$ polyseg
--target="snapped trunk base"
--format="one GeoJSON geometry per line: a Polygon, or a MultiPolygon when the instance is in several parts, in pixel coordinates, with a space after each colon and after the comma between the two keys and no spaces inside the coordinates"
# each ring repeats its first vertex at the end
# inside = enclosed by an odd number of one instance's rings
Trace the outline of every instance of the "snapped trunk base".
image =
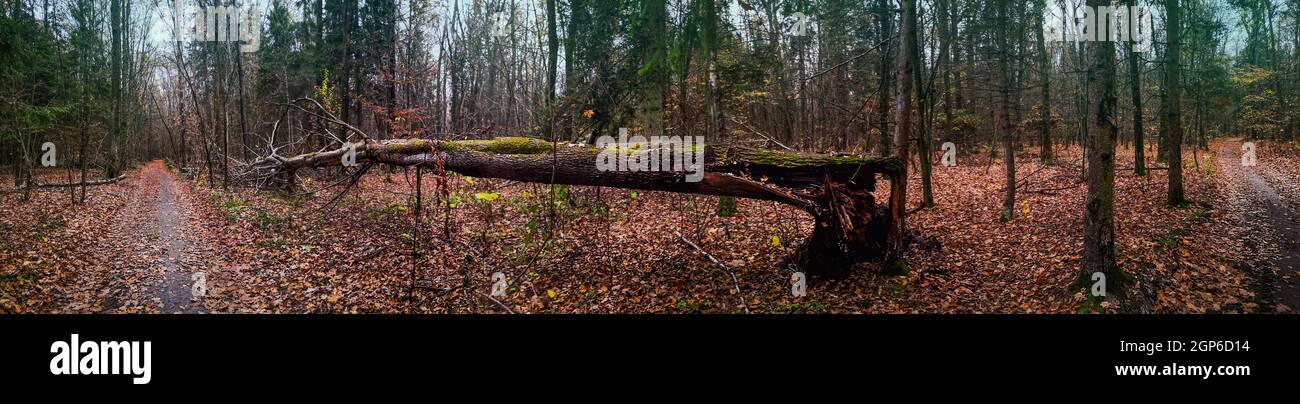
{"type": "Polygon", "coordinates": [[[853,192],[840,189],[818,209],[823,213],[816,217],[812,234],[785,263],[808,273],[827,276],[842,276],[859,263],[882,260],[886,254],[889,216],[887,206],[875,204],[872,195],[867,192],[853,192]]]}

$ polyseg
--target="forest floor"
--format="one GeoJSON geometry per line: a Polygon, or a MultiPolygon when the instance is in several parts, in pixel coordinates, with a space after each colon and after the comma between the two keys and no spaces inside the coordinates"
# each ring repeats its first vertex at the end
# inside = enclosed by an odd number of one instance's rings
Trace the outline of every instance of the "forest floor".
{"type": "MultiPolygon", "coordinates": [[[[718,216],[718,198],[604,188],[555,186],[448,176],[443,184],[427,171],[376,168],[342,197],[321,178],[303,182],[306,193],[289,195],[178,179],[159,161],[132,170],[125,182],[89,188],[86,204],[74,204],[68,192],[0,193],[0,312],[270,312],[309,313],[406,312],[621,313],[626,312],[799,313],[1166,312],[1286,312],[1295,306],[1299,200],[1300,146],[1258,141],[1258,166],[1241,168],[1239,140],[1220,140],[1205,151],[1185,150],[1188,205],[1171,207],[1164,204],[1166,170],[1155,169],[1142,178],[1132,175],[1132,149],[1120,150],[1116,178],[1116,216],[1119,265],[1134,278],[1132,306],[1090,305],[1082,292],[1071,288],[1079,273],[1084,186],[1080,180],[1082,154],[1078,147],[1061,147],[1055,165],[1040,165],[1032,149],[1017,155],[1019,194],[1014,220],[998,220],[1005,176],[999,159],[985,152],[960,156],[957,167],[934,166],[935,207],[918,211],[907,219],[914,239],[906,255],[911,271],[905,276],[885,276],[870,262],[840,277],[809,276],[806,297],[791,294],[791,268],[785,262],[811,232],[811,217],[792,208],[771,202],[739,200],[736,215],[718,216]],[[495,284],[506,285],[503,296],[491,295],[495,284]]],[[[911,206],[920,204],[919,175],[909,183],[911,206]]],[[[66,181],[64,172],[42,172],[42,182],[66,181]]]]}
{"type": "Polygon", "coordinates": [[[1257,278],[1261,281],[1259,288],[1269,294],[1267,300],[1276,301],[1276,311],[1283,312],[1300,309],[1300,256],[1300,186],[1297,182],[1300,166],[1295,163],[1294,149],[1279,154],[1278,147],[1266,147],[1257,151],[1257,159],[1265,161],[1250,167],[1241,163],[1242,139],[1227,139],[1217,144],[1218,159],[1223,175],[1231,186],[1227,191],[1229,197],[1224,199],[1228,209],[1241,224],[1238,236],[1244,239],[1257,268],[1265,268],[1268,272],[1257,278]]]}
{"type": "MultiPolygon", "coordinates": [[[[180,184],[161,161],[153,161],[132,172],[125,183],[90,188],[87,205],[72,205],[66,192],[34,193],[35,200],[17,205],[21,209],[7,212],[41,217],[29,238],[5,238],[6,251],[25,254],[14,258],[21,267],[34,267],[38,272],[20,272],[9,281],[21,285],[27,282],[49,300],[31,298],[13,302],[11,309],[50,312],[169,313],[198,313],[206,311],[200,298],[195,298],[194,281],[205,276],[204,272],[214,267],[209,233],[214,230],[192,211],[188,188],[180,184]]],[[[11,222],[7,216],[1,224],[18,227],[11,235],[20,237],[25,221],[11,222]]],[[[61,180],[61,176],[51,176],[48,181],[61,180]]]]}

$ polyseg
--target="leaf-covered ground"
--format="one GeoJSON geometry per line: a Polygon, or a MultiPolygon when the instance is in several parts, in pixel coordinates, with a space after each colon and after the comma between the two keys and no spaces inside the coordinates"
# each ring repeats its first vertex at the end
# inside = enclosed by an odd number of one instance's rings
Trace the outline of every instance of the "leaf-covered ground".
{"type": "MultiPolygon", "coordinates": [[[[19,194],[0,195],[0,310],[7,312],[167,312],[168,274],[205,272],[209,290],[195,305],[212,312],[617,313],[635,312],[784,313],[920,313],[1121,311],[1198,313],[1286,311],[1287,270],[1276,268],[1287,248],[1273,224],[1251,222],[1268,214],[1228,152],[1236,143],[1216,142],[1206,151],[1185,150],[1188,205],[1165,206],[1165,170],[1152,170],[1146,178],[1132,175],[1132,150],[1120,150],[1117,177],[1117,239],[1121,266],[1136,282],[1127,307],[1089,300],[1069,286],[1078,278],[1084,186],[1080,181],[1082,154],[1076,146],[1060,152],[1057,165],[1041,166],[1032,151],[1017,156],[1020,186],[1015,219],[1003,224],[998,218],[1005,179],[1000,161],[984,151],[960,156],[958,167],[934,167],[935,206],[907,217],[914,238],[906,256],[911,268],[907,276],[884,276],[870,263],[838,279],[810,277],[805,297],[791,295],[791,267],[783,263],[809,234],[812,219],[797,210],[774,203],[741,199],[735,216],[719,217],[718,198],[604,188],[567,187],[448,176],[443,184],[427,170],[420,175],[420,204],[417,209],[415,169],[374,169],[341,198],[328,175],[302,184],[311,194],[288,195],[189,181],[175,181],[175,204],[157,204],[164,181],[137,171],[122,183],[91,188],[87,205],[72,205],[66,193],[40,192],[24,203],[19,194]],[[164,239],[162,206],[174,206],[179,243],[164,239]],[[504,278],[505,296],[491,297],[492,287],[504,278]]],[[[1261,142],[1258,171],[1289,207],[1297,206],[1300,150],[1293,145],[1261,142]]],[[[911,206],[920,204],[920,177],[913,169],[911,206]]],[[[52,171],[48,182],[64,178],[52,171]]]]}
{"type": "MultiPolygon", "coordinates": [[[[0,225],[10,230],[0,240],[5,252],[0,257],[0,270],[4,271],[0,306],[9,311],[92,313],[190,313],[203,311],[201,299],[192,299],[193,273],[222,267],[211,262],[212,232],[221,230],[192,215],[193,202],[182,184],[178,183],[160,162],[153,162],[131,173],[124,183],[88,188],[87,205],[73,205],[67,192],[32,192],[30,201],[7,204],[0,225]]],[[[42,182],[63,182],[66,177],[49,174],[42,182]]]]}

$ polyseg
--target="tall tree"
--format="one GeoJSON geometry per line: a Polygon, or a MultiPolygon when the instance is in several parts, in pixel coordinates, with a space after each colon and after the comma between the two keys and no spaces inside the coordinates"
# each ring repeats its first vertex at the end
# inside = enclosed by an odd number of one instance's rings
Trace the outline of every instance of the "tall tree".
{"type": "MultiPolygon", "coordinates": [[[[928,115],[931,101],[924,76],[921,54],[921,46],[919,38],[914,38],[909,49],[907,49],[907,57],[914,71],[912,75],[916,94],[917,114],[917,143],[922,190],[922,205],[928,207],[934,206],[931,170],[931,142],[928,115]]],[[[914,11],[914,14],[919,14],[919,11],[914,11]]],[[[915,26],[914,22],[914,29],[920,29],[915,26]]]]}
{"type": "Polygon", "coordinates": [[[1054,160],[1051,132],[1052,128],[1051,77],[1053,67],[1051,51],[1046,45],[1044,34],[1044,19],[1049,11],[1047,7],[1047,0],[1039,0],[1037,4],[1038,12],[1036,35],[1039,54],[1039,69],[1042,101],[1040,111],[1039,141],[1040,147],[1040,163],[1045,164],[1051,164],[1054,160]]]}
{"type": "Polygon", "coordinates": [[[707,113],[709,117],[709,139],[714,142],[724,141],[726,128],[722,102],[722,94],[719,85],[718,56],[720,45],[720,28],[722,12],[715,1],[702,0],[704,2],[700,43],[702,51],[706,53],[707,61],[707,113]]]}
{"type": "MultiPolygon", "coordinates": [[[[1145,160],[1145,146],[1143,122],[1143,108],[1141,88],[1141,74],[1143,65],[1140,54],[1134,45],[1133,41],[1125,41],[1130,81],[1130,89],[1133,108],[1134,174],[1138,176],[1146,175],[1145,160]]],[[[1137,0],[1128,0],[1128,5],[1135,6],[1137,0]]],[[[1153,33],[1145,33],[1149,36],[1153,33]]]]}
{"type": "MultiPolygon", "coordinates": [[[[1116,92],[1116,63],[1114,42],[1108,41],[1089,41],[1086,46],[1092,57],[1092,62],[1086,72],[1090,90],[1094,93],[1090,98],[1094,103],[1091,109],[1094,113],[1093,128],[1090,132],[1086,171],[1087,194],[1085,200],[1082,266],[1077,285],[1088,287],[1098,280],[1094,274],[1099,273],[1103,274],[1108,291],[1118,291],[1118,286],[1123,278],[1122,271],[1116,264],[1114,205],[1114,183],[1115,145],[1117,138],[1117,129],[1113,120],[1117,103],[1116,92]]],[[[1086,4],[1092,7],[1109,6],[1110,0],[1088,0],[1086,4]]]]}
{"type": "Polygon", "coordinates": [[[1014,145],[1015,139],[1014,124],[1012,120],[1012,86],[1016,85],[1013,76],[1011,64],[1012,51],[1009,39],[1012,27],[1010,4],[1011,0],[995,0],[997,23],[996,41],[997,45],[997,65],[999,81],[998,87],[997,134],[1001,137],[1006,180],[1005,191],[1000,217],[1004,221],[1011,221],[1015,216],[1016,181],[1015,150],[1014,145]]]}
{"type": "Polygon", "coordinates": [[[123,48],[126,41],[126,25],[124,21],[127,17],[123,13],[123,0],[110,0],[110,26],[111,36],[110,55],[111,73],[110,80],[112,88],[111,93],[111,100],[112,116],[110,124],[110,133],[108,141],[109,153],[109,162],[106,168],[106,176],[111,178],[118,176],[118,144],[123,102],[122,89],[123,67],[124,61],[123,48]]]}
{"type": "Polygon", "coordinates": [[[1162,97],[1162,119],[1161,130],[1166,152],[1168,153],[1168,185],[1167,202],[1171,205],[1177,205],[1185,202],[1182,174],[1182,165],[1181,148],[1183,138],[1181,116],[1181,65],[1180,61],[1182,32],[1181,28],[1182,12],[1179,0],[1165,0],[1166,18],[1165,22],[1166,40],[1163,92],[1162,97]]]}
{"type": "Polygon", "coordinates": [[[877,0],[876,5],[878,13],[879,37],[883,44],[878,68],[879,82],[878,90],[877,115],[880,132],[880,143],[879,147],[881,155],[888,155],[892,153],[889,133],[889,99],[888,92],[893,86],[895,78],[893,74],[894,69],[892,39],[895,35],[893,25],[894,14],[891,0],[877,0]]]}
{"type": "Polygon", "coordinates": [[[913,88],[912,75],[917,72],[910,54],[910,49],[916,45],[917,31],[916,0],[901,0],[901,36],[897,69],[894,118],[896,122],[893,135],[893,154],[903,161],[898,172],[891,180],[890,206],[890,221],[888,254],[887,259],[895,273],[905,269],[905,265],[901,263],[902,255],[904,222],[905,218],[908,171],[906,161],[910,160],[910,137],[912,128],[913,88]]]}
{"type": "Polygon", "coordinates": [[[543,133],[547,138],[552,138],[552,134],[554,125],[553,112],[555,101],[555,90],[557,75],[557,66],[559,42],[557,32],[556,11],[556,0],[546,0],[545,5],[546,9],[547,39],[547,70],[545,92],[546,110],[548,115],[542,125],[543,133]]]}

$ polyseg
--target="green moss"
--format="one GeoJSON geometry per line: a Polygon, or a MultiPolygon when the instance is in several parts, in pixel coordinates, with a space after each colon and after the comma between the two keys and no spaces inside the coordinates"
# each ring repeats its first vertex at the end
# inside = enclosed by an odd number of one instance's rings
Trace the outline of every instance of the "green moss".
{"type": "Polygon", "coordinates": [[[432,144],[429,140],[417,139],[408,142],[387,144],[385,147],[385,152],[400,152],[409,150],[416,151],[420,151],[429,150],[432,144]]]}
{"type": "Polygon", "coordinates": [[[1101,306],[1101,304],[1104,300],[1104,298],[1090,295],[1086,295],[1085,299],[1079,303],[1076,309],[1076,314],[1092,314],[1103,313],[1106,311],[1101,306]]]}
{"type": "Polygon", "coordinates": [[[1086,298],[1078,305],[1077,313],[1101,313],[1105,310],[1100,304],[1104,301],[1118,302],[1118,310],[1122,312],[1134,312],[1140,309],[1134,306],[1134,300],[1126,298],[1128,294],[1130,287],[1136,283],[1136,279],[1118,267],[1114,267],[1104,272],[1105,278],[1105,296],[1095,295],[1092,290],[1096,282],[1092,274],[1086,272],[1078,277],[1070,286],[1069,290],[1081,292],[1086,298]]]}
{"type": "Polygon", "coordinates": [[[882,271],[887,274],[894,275],[906,275],[911,271],[906,259],[899,257],[886,262],[883,265],[882,271]]]}
{"type": "MultiPolygon", "coordinates": [[[[610,143],[604,147],[604,150],[608,150],[614,152],[621,152],[629,155],[638,151],[641,151],[643,145],[634,143],[621,144],[617,143],[610,143]]],[[[645,148],[649,149],[648,146],[645,148]]]]}
{"type": "Polygon", "coordinates": [[[523,137],[502,137],[488,140],[469,140],[444,142],[439,145],[442,150],[451,151],[477,151],[500,154],[526,155],[550,153],[552,148],[550,143],[542,140],[523,137]]]}
{"type": "MultiPolygon", "coordinates": [[[[730,149],[724,146],[722,147],[714,147],[716,158],[721,161],[726,161],[730,149]]],[[[696,146],[704,147],[702,144],[697,144],[692,146],[693,149],[696,146]]],[[[694,152],[694,149],[691,151],[694,152]]]]}
{"type": "Polygon", "coordinates": [[[854,156],[833,156],[798,153],[788,153],[765,150],[754,150],[747,159],[752,163],[789,168],[829,165],[850,165],[859,164],[877,166],[887,170],[896,170],[900,167],[897,159],[891,158],[862,157],[854,156]]]}

